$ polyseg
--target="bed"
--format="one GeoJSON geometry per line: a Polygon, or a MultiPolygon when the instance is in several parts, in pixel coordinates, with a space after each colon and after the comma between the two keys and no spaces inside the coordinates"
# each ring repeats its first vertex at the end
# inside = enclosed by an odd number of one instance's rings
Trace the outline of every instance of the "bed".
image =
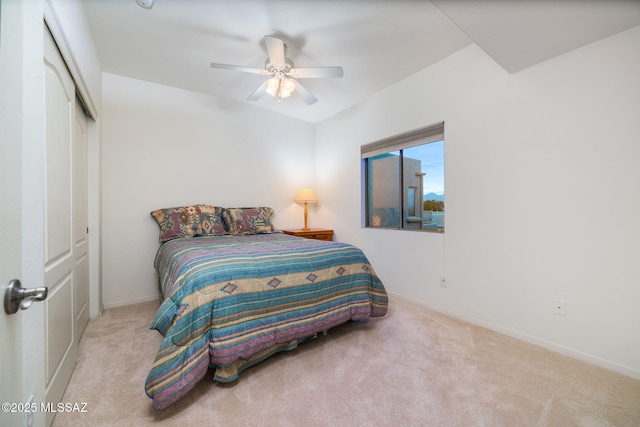
{"type": "Polygon", "coordinates": [[[386,314],[388,301],[385,289],[363,252],[350,244],[307,239],[278,232],[271,222],[272,208],[219,208],[206,205],[164,209],[151,212],[160,225],[160,246],[154,261],[163,301],[150,326],[164,337],[146,380],[145,389],[156,410],[165,409],[184,397],[207,373],[210,367],[214,370],[214,380],[222,382],[234,381],[243,370],[279,351],[292,350],[301,342],[333,327],[352,320],[363,321],[386,314]]]}

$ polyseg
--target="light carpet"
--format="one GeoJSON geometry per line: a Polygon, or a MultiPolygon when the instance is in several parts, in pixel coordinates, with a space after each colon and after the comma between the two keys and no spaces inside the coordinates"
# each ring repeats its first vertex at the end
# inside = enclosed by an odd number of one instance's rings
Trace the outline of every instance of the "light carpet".
{"type": "Polygon", "coordinates": [[[514,426],[640,426],[640,381],[629,378],[444,315],[398,298],[391,298],[389,314],[366,323],[351,322],[329,331],[328,335],[303,343],[295,351],[280,353],[247,370],[233,383],[223,384],[212,382],[212,372],[186,397],[165,411],[155,412],[143,389],[145,380],[162,337],[148,327],[159,303],[147,303],[106,310],[101,318],[90,321],[80,343],[78,362],[62,401],[73,403],[87,402],[86,413],[58,413],[52,426],[144,426],[148,425],[219,426],[514,426]]]}

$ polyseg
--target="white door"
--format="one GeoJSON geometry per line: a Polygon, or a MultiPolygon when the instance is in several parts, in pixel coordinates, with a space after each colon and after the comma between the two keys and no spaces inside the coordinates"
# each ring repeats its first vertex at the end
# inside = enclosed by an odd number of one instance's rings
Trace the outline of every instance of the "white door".
{"type": "Polygon", "coordinates": [[[9,315],[0,309],[0,404],[9,403],[0,409],[0,426],[29,425],[30,415],[24,413],[24,405],[30,398],[38,410],[31,415],[34,426],[50,425],[55,412],[42,413],[40,403],[59,403],[77,358],[77,343],[88,318],[86,206],[86,120],[82,114],[76,115],[76,102],[73,82],[52,38],[46,27],[28,29],[35,17],[43,15],[36,3],[2,2],[0,6],[0,142],[0,287],[2,299],[10,279],[20,279],[24,287],[31,288],[46,285],[50,291],[46,301],[34,304],[28,310],[9,315]],[[77,199],[73,195],[75,190],[81,194],[77,199]]]}
{"type": "MultiPolygon", "coordinates": [[[[16,108],[20,95],[20,82],[22,65],[19,59],[19,52],[8,48],[8,40],[13,39],[21,24],[15,17],[20,11],[17,3],[6,3],[0,3],[0,94],[0,170],[0,251],[0,298],[4,298],[5,288],[11,279],[21,279],[22,265],[22,233],[21,229],[22,193],[22,153],[21,112],[16,108]]],[[[0,404],[15,404],[14,408],[3,406],[0,412],[0,426],[18,426],[23,425],[24,414],[19,413],[17,403],[23,403],[22,370],[22,316],[5,314],[4,308],[0,308],[0,404]]]]}
{"type": "MultiPolygon", "coordinates": [[[[4,290],[9,281],[21,277],[21,161],[21,141],[16,131],[6,121],[11,120],[10,106],[5,97],[0,97],[0,142],[0,209],[2,225],[0,229],[0,287],[2,291],[0,297],[4,298],[4,290]]],[[[20,335],[22,330],[21,316],[9,315],[2,309],[0,315],[0,383],[0,404],[11,403],[21,403],[22,393],[22,356],[20,335]]],[[[17,411],[12,412],[3,406],[0,412],[0,426],[17,426],[22,424],[22,414],[17,411]]],[[[0,92],[5,93],[4,89],[8,79],[4,78],[8,71],[4,66],[8,64],[0,58],[0,92]]],[[[0,35],[0,40],[5,38],[0,35]]],[[[4,23],[0,28],[5,27],[4,23]]]]}
{"type": "Polygon", "coordinates": [[[87,134],[87,119],[79,102],[76,99],[75,118],[73,140],[73,191],[74,253],[75,262],[74,275],[74,337],[79,340],[89,320],[89,290],[88,223],[87,150],[88,139],[87,134]]]}
{"type": "MultiPolygon", "coordinates": [[[[20,177],[20,141],[13,139],[7,140],[3,138],[0,147],[0,185],[2,189],[0,193],[0,208],[3,225],[0,229],[0,288],[4,299],[4,289],[10,280],[20,277],[21,268],[20,227],[20,184],[16,177],[20,177]]],[[[22,329],[21,316],[9,315],[2,308],[0,316],[0,379],[0,404],[21,403],[22,391],[22,358],[20,333],[22,329]]],[[[16,404],[15,408],[7,408],[3,406],[0,412],[0,425],[5,426],[21,425],[21,415],[16,404]]]]}
{"type": "MultiPolygon", "coordinates": [[[[44,218],[44,281],[49,290],[49,295],[44,304],[45,402],[56,403],[60,401],[77,360],[79,332],[75,329],[88,313],[88,294],[78,292],[81,288],[76,286],[76,279],[85,285],[88,274],[86,247],[86,179],[85,164],[86,153],[83,136],[74,139],[74,134],[86,134],[86,121],[82,122],[76,114],[75,86],[50,32],[45,31],[44,38],[45,129],[46,163],[44,194],[45,205],[44,218]],[[74,195],[74,189],[79,189],[83,194],[76,199],[74,195]],[[74,299],[81,305],[74,309],[74,299]],[[74,217],[80,213],[79,221],[74,217]],[[74,174],[78,175],[79,179],[74,179],[74,174]]],[[[55,413],[47,412],[47,426],[51,422],[55,413]]]]}

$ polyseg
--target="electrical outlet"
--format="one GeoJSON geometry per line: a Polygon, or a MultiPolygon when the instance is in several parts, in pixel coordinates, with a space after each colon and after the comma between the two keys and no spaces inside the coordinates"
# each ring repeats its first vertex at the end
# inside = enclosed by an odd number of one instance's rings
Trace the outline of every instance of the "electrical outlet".
{"type": "Polygon", "coordinates": [[[553,304],[553,314],[559,315],[562,316],[566,316],[566,303],[564,299],[554,299],[553,304]]]}
{"type": "Polygon", "coordinates": [[[445,276],[440,276],[440,286],[446,288],[447,286],[447,284],[445,276]]]}

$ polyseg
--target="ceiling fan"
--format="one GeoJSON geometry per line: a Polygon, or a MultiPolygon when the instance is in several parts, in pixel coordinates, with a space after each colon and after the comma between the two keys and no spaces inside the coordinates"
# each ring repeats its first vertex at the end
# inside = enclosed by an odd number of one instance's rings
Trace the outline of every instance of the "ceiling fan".
{"type": "Polygon", "coordinates": [[[266,36],[264,38],[268,56],[266,60],[264,69],[215,63],[210,64],[212,68],[238,71],[258,74],[271,77],[248,96],[248,100],[256,101],[266,92],[272,96],[280,98],[288,98],[296,89],[306,104],[311,105],[318,99],[300,84],[296,79],[317,78],[338,78],[343,77],[343,70],[341,66],[299,68],[295,68],[293,61],[285,56],[285,43],[276,37],[266,36]]]}

